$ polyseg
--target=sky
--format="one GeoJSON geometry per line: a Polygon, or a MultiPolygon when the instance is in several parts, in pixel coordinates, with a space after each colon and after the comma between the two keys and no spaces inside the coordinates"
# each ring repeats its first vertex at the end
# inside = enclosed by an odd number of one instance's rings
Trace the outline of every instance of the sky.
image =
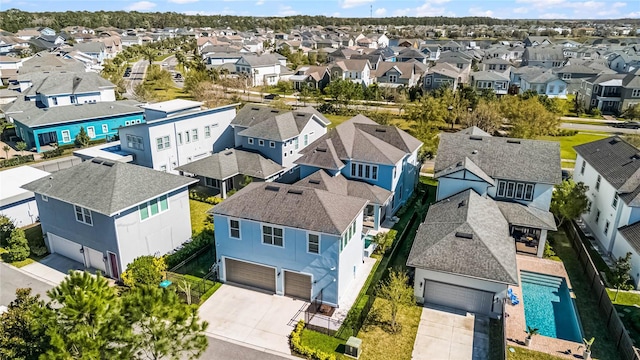
{"type": "Polygon", "coordinates": [[[26,11],[56,11],[79,10],[96,11],[100,10],[111,11],[119,10],[149,12],[177,12],[186,14],[264,16],[319,15],[339,17],[370,17],[423,16],[485,16],[499,18],[538,19],[597,19],[640,18],[640,0],[592,0],[588,1],[574,0],[323,0],[140,0],[83,0],[0,0],[0,10],[16,8],[26,11]]]}

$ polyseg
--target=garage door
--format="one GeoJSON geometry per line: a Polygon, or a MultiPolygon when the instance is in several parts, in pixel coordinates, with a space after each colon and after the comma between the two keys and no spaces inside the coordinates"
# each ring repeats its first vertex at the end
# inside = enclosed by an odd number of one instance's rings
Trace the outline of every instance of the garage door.
{"type": "Polygon", "coordinates": [[[493,294],[489,292],[438,282],[425,280],[425,302],[464,310],[472,313],[490,315],[493,302],[493,294]]]}
{"type": "Polygon", "coordinates": [[[81,250],[82,246],[79,244],[63,238],[52,233],[48,233],[47,236],[51,249],[49,250],[53,253],[56,253],[76,261],[84,265],[84,256],[81,250]]]}
{"type": "Polygon", "coordinates": [[[289,296],[305,300],[310,301],[312,285],[311,276],[295,272],[285,271],[284,284],[285,292],[285,296],[289,296]]]}
{"type": "Polygon", "coordinates": [[[265,290],[270,291],[275,293],[276,285],[276,280],[275,269],[271,267],[263,266],[227,258],[225,260],[225,267],[226,281],[240,284],[265,290]]]}
{"type": "Polygon", "coordinates": [[[93,249],[85,246],[84,248],[88,263],[88,267],[96,269],[101,270],[103,275],[107,274],[106,273],[106,266],[103,253],[93,249]]]}

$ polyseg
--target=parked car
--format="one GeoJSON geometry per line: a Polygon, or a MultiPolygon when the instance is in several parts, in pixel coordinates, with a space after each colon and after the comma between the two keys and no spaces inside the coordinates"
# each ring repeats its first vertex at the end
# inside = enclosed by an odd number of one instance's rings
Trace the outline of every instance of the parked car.
{"type": "Polygon", "coordinates": [[[613,125],[614,127],[621,128],[636,129],[640,129],[640,122],[636,121],[627,121],[625,122],[620,122],[613,125]]]}
{"type": "Polygon", "coordinates": [[[563,181],[570,179],[572,176],[570,172],[571,171],[565,170],[561,170],[562,178],[563,181]]]}
{"type": "Polygon", "coordinates": [[[275,94],[268,94],[264,96],[264,99],[271,100],[275,100],[281,97],[279,96],[281,95],[275,94]]]}

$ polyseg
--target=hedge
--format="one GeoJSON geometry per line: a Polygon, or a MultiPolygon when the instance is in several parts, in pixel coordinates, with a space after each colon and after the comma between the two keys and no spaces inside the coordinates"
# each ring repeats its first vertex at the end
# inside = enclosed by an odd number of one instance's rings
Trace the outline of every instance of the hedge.
{"type": "Polygon", "coordinates": [[[206,229],[194,236],[191,242],[187,243],[179,250],[174,253],[167,256],[165,260],[168,268],[171,269],[194,254],[201,249],[213,243],[213,239],[214,235],[213,230],[206,229]]]}
{"type": "Polygon", "coordinates": [[[336,360],[336,356],[333,354],[329,354],[322,351],[314,349],[310,347],[306,346],[301,343],[301,333],[305,326],[304,320],[300,320],[297,324],[295,328],[290,335],[289,339],[290,341],[290,347],[293,352],[308,359],[313,360],[336,360]]]}
{"type": "Polygon", "coordinates": [[[222,198],[215,196],[206,197],[201,195],[196,191],[193,190],[189,192],[189,195],[190,199],[210,204],[215,205],[216,205],[222,202],[223,200],[222,198]]]}
{"type": "Polygon", "coordinates": [[[52,150],[46,151],[42,153],[42,157],[45,159],[54,158],[63,155],[64,151],[64,149],[57,148],[52,150]]]}
{"type": "Polygon", "coordinates": [[[32,155],[26,155],[24,156],[16,156],[12,158],[0,161],[0,168],[7,167],[15,166],[23,164],[34,161],[34,156],[32,155]]]}

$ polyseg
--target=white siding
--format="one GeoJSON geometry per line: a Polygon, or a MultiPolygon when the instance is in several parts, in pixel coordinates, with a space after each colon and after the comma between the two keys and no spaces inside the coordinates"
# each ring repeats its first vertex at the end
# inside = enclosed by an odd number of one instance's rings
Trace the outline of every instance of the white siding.
{"type": "Polygon", "coordinates": [[[364,240],[361,235],[362,233],[362,225],[363,217],[361,212],[356,218],[356,230],[352,239],[339,255],[339,274],[338,283],[339,288],[338,293],[341,298],[346,293],[349,287],[355,278],[357,273],[362,265],[364,254],[364,240]]]}

